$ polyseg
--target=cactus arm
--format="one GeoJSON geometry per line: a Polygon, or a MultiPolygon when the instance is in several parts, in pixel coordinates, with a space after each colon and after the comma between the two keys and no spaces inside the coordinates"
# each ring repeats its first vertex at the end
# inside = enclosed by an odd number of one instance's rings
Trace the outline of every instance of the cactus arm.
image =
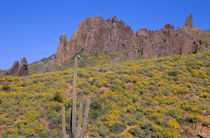
{"type": "Polygon", "coordinates": [[[90,99],[87,99],[87,102],[85,112],[85,118],[84,119],[82,131],[79,137],[77,138],[84,138],[84,137],[88,123],[88,117],[90,105],[90,99]]]}
{"type": "Polygon", "coordinates": [[[65,106],[63,106],[62,111],[62,133],[64,138],[68,138],[68,136],[66,132],[66,124],[65,111],[65,106]]]}
{"type": "Polygon", "coordinates": [[[83,111],[82,113],[83,107],[83,103],[80,103],[79,116],[78,122],[77,133],[78,137],[81,133],[81,128],[82,130],[81,125],[82,121],[82,117],[83,111]]]}

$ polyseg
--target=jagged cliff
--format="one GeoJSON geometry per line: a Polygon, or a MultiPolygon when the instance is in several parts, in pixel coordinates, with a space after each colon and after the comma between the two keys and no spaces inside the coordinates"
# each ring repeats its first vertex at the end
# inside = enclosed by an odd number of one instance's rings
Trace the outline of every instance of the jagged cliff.
{"type": "Polygon", "coordinates": [[[117,17],[113,17],[112,19],[104,20],[102,17],[98,16],[93,16],[95,17],[90,17],[85,19],[81,21],[77,30],[76,33],[73,33],[71,38],[67,41],[65,36],[64,34],[60,36],[60,41],[56,55],[56,60],[57,64],[60,64],[64,62],[82,50],[84,55],[87,56],[98,51],[106,51],[111,54],[129,47],[130,46],[135,44],[135,35],[130,27],[126,25],[123,21],[118,21],[117,17]]]}
{"type": "Polygon", "coordinates": [[[110,55],[128,48],[128,59],[136,59],[140,55],[146,58],[150,58],[182,54],[186,54],[204,52],[210,52],[210,33],[207,32],[195,27],[192,27],[193,22],[191,13],[186,19],[185,26],[179,27],[176,31],[173,26],[174,25],[166,24],[162,29],[154,31],[143,29],[138,30],[135,34],[131,28],[122,21],[118,21],[117,17],[113,17],[112,19],[105,20],[99,16],[95,16],[87,18],[81,21],[78,28],[76,32],[72,34],[71,38],[68,41],[65,34],[61,35],[56,55],[56,62],[59,66],[70,58],[74,57],[77,53],[82,51],[85,56],[87,56],[93,53],[101,51],[107,51],[110,55]]]}

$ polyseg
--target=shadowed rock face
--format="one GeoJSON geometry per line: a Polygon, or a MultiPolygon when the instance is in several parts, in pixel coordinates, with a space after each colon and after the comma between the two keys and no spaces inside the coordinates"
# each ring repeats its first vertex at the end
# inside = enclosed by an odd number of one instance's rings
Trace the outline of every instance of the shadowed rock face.
{"type": "Polygon", "coordinates": [[[210,33],[204,31],[198,28],[192,26],[192,13],[186,19],[186,23],[184,27],[179,27],[176,31],[173,25],[167,24],[162,29],[154,31],[149,30],[145,29],[140,29],[134,34],[131,28],[122,21],[118,21],[117,17],[113,17],[112,19],[105,20],[99,16],[90,17],[85,19],[81,21],[77,30],[68,41],[64,34],[60,36],[60,40],[56,55],[56,62],[59,66],[70,58],[74,57],[77,53],[82,51],[85,56],[87,56],[93,53],[101,51],[107,51],[110,55],[128,48],[128,59],[135,59],[140,55],[146,58],[151,58],[158,57],[175,55],[184,54],[188,54],[202,52],[210,52],[210,33]]]}
{"type": "Polygon", "coordinates": [[[27,61],[25,57],[21,60],[20,65],[18,61],[16,61],[14,62],[12,67],[4,74],[6,75],[14,75],[21,76],[28,75],[28,72],[27,61]]]}

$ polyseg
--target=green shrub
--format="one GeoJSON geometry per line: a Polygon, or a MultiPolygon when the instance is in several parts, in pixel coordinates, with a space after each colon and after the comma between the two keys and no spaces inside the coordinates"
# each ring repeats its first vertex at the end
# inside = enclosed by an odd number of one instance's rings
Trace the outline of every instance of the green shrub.
{"type": "Polygon", "coordinates": [[[62,108],[62,107],[59,103],[55,103],[57,104],[50,105],[49,110],[52,111],[56,111],[57,112],[61,110],[62,108]]]}
{"type": "Polygon", "coordinates": [[[137,124],[137,122],[134,116],[127,116],[126,115],[125,120],[127,124],[127,125],[131,126],[137,124]]]}
{"type": "Polygon", "coordinates": [[[39,136],[42,138],[50,137],[49,136],[49,132],[45,129],[43,130],[39,133],[39,136]]]}
{"type": "Polygon", "coordinates": [[[28,85],[27,84],[26,82],[23,82],[20,86],[24,87],[28,85]]]}
{"type": "Polygon", "coordinates": [[[3,138],[4,136],[5,138],[8,137],[9,134],[12,138],[16,138],[14,132],[12,131],[7,131],[3,134],[3,138]]]}
{"type": "Polygon", "coordinates": [[[142,124],[141,126],[142,130],[143,128],[146,135],[151,134],[153,130],[152,123],[153,122],[146,122],[142,124]]]}
{"type": "Polygon", "coordinates": [[[2,90],[6,91],[10,90],[10,86],[6,85],[3,85],[2,88],[2,90]]]}
{"type": "Polygon", "coordinates": [[[78,72],[77,76],[80,78],[84,78],[89,77],[81,72],[78,72]]]}
{"type": "Polygon", "coordinates": [[[181,73],[178,71],[170,71],[168,72],[167,72],[169,76],[174,76],[174,77],[178,75],[179,74],[181,73]]]}
{"type": "Polygon", "coordinates": [[[202,116],[198,114],[190,114],[187,119],[188,119],[189,122],[195,123],[200,122],[204,120],[202,116]]]}
{"type": "Polygon", "coordinates": [[[100,116],[101,116],[102,112],[101,107],[102,109],[101,101],[99,100],[93,100],[90,106],[90,113],[91,111],[90,117],[94,120],[100,116]]]}
{"type": "Polygon", "coordinates": [[[143,114],[138,112],[135,114],[136,119],[139,120],[143,117],[143,114]]]}
{"type": "Polygon", "coordinates": [[[63,101],[63,99],[59,92],[56,92],[53,98],[54,101],[61,102],[63,101]]]}
{"type": "Polygon", "coordinates": [[[168,115],[169,115],[175,118],[179,118],[181,115],[180,111],[175,109],[169,109],[168,111],[168,115]]]}
{"type": "Polygon", "coordinates": [[[120,123],[115,123],[113,124],[109,127],[109,128],[111,132],[118,133],[122,132],[126,127],[124,124],[120,123]]]}
{"type": "Polygon", "coordinates": [[[142,95],[147,91],[140,89],[138,89],[137,92],[141,95],[142,95]]]}
{"type": "Polygon", "coordinates": [[[100,133],[100,136],[105,137],[110,133],[109,129],[107,128],[103,128],[105,129],[101,129],[99,133],[100,133]]]}
{"type": "Polygon", "coordinates": [[[145,137],[143,132],[141,128],[137,127],[130,129],[129,132],[130,133],[134,136],[140,138],[141,138],[145,137]]]}

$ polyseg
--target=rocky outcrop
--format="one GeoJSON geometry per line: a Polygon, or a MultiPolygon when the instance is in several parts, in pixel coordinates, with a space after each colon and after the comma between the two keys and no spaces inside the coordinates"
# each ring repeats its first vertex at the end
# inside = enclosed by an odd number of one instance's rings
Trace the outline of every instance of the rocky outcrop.
{"type": "Polygon", "coordinates": [[[24,57],[21,61],[18,69],[16,75],[21,76],[23,76],[28,75],[28,71],[27,62],[26,58],[24,57]]]}
{"type": "Polygon", "coordinates": [[[15,61],[10,69],[6,71],[5,75],[15,75],[18,69],[19,65],[19,61],[15,61]]]}
{"type": "Polygon", "coordinates": [[[186,17],[185,27],[186,26],[190,28],[192,28],[192,24],[193,20],[192,18],[192,14],[190,14],[190,15],[186,17]]]}
{"type": "Polygon", "coordinates": [[[191,15],[187,16],[185,26],[179,27],[175,30],[173,25],[167,24],[162,29],[154,31],[149,30],[145,29],[140,29],[134,34],[131,28],[122,21],[118,21],[118,17],[114,17],[111,19],[105,20],[99,16],[90,17],[85,19],[81,21],[78,28],[76,32],[72,34],[72,36],[68,41],[64,34],[60,36],[60,40],[58,48],[56,55],[56,62],[59,66],[64,62],[73,57],[80,52],[87,56],[93,53],[101,51],[111,54],[127,49],[128,51],[128,59],[135,59],[139,56],[143,56],[145,58],[150,58],[166,56],[204,52],[210,52],[210,33],[206,32],[201,29],[192,26],[192,13],[191,15]]]}
{"type": "Polygon", "coordinates": [[[189,54],[203,52],[209,52],[210,48],[210,37],[208,33],[200,29],[194,27],[190,29],[186,26],[182,27],[180,27],[175,31],[173,26],[169,25],[171,24],[166,24],[162,29],[155,31],[149,31],[145,29],[138,30],[136,34],[137,38],[137,47],[139,47],[139,50],[142,51],[142,56],[145,58],[152,58],[156,57],[169,56],[183,54],[189,54]]]}
{"type": "Polygon", "coordinates": [[[142,55],[145,58],[150,58],[166,56],[175,55],[180,54],[180,52],[183,41],[181,36],[177,35],[177,33],[174,29],[174,26],[170,25],[171,24],[166,24],[162,29],[155,31],[149,31],[146,29],[144,29],[138,30],[136,34],[137,38],[137,47],[139,47],[142,55]]]}
{"type": "Polygon", "coordinates": [[[104,20],[102,17],[98,16],[93,16],[95,17],[90,17],[85,19],[81,21],[77,30],[76,33],[73,33],[71,38],[67,42],[65,34],[61,35],[59,44],[56,55],[56,61],[59,65],[67,60],[72,57],[79,52],[82,51],[85,56],[87,56],[93,53],[100,51],[105,51],[109,53],[109,54],[113,54],[117,52],[117,51],[121,51],[129,47],[130,46],[135,44],[135,35],[130,27],[126,25],[123,21],[118,21],[117,17],[113,17],[112,19],[104,20]]]}
{"type": "Polygon", "coordinates": [[[12,67],[7,71],[6,71],[5,75],[12,75],[23,76],[28,75],[28,70],[27,61],[25,57],[21,60],[20,65],[18,61],[15,61],[12,67]]]}

